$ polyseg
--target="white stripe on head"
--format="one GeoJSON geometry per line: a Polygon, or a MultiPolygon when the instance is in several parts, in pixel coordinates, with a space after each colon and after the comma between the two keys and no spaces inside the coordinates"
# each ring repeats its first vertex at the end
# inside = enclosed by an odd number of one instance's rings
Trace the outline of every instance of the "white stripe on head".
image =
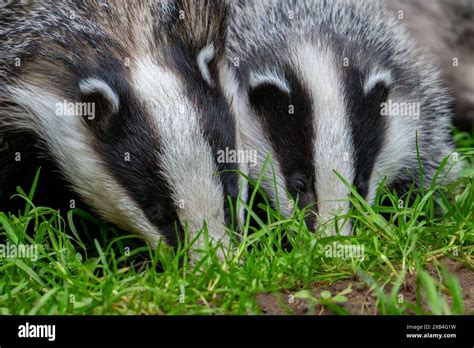
{"type": "Polygon", "coordinates": [[[227,244],[229,237],[225,231],[224,196],[223,188],[216,174],[217,170],[212,150],[201,131],[199,123],[199,115],[185,96],[184,87],[178,78],[155,63],[151,57],[145,57],[137,61],[136,68],[132,73],[133,85],[139,97],[147,108],[152,118],[163,150],[159,155],[163,172],[173,192],[174,203],[177,207],[182,203],[183,209],[177,209],[179,218],[183,225],[187,225],[192,238],[202,227],[205,221],[207,224],[210,238],[216,241],[221,240],[227,244]]]}
{"type": "MultiPolygon", "coordinates": [[[[238,90],[239,86],[236,78],[233,73],[228,67],[225,61],[220,61],[218,67],[219,73],[218,77],[220,86],[222,88],[225,98],[229,102],[233,115],[235,115],[236,129],[236,145],[237,149],[246,150],[245,142],[241,130],[241,121],[238,114],[236,112],[240,110],[236,103],[240,105],[239,97],[240,98],[238,90]]],[[[248,181],[244,177],[240,176],[239,181],[239,185],[242,189],[239,197],[244,203],[248,203],[249,185],[248,181]]],[[[240,170],[243,175],[249,176],[249,163],[240,163],[240,170]]],[[[245,219],[245,209],[243,205],[241,205],[239,213],[240,223],[244,223],[245,219]]],[[[257,163],[254,165],[257,165],[258,161],[256,158],[257,163]]]]}
{"type": "MultiPolygon", "coordinates": [[[[409,117],[403,117],[389,114],[382,117],[386,117],[387,131],[380,152],[375,161],[372,173],[370,178],[368,194],[366,200],[371,204],[373,203],[378,185],[386,177],[386,186],[390,184],[396,180],[402,169],[407,168],[417,168],[416,139],[416,130],[420,131],[420,123],[409,117]]],[[[390,99],[394,103],[408,102],[404,96],[398,96],[391,92],[390,99]]]]}
{"type": "MultiPolygon", "coordinates": [[[[238,199],[245,203],[249,202],[248,201],[249,182],[248,182],[243,175],[247,176],[249,175],[249,164],[245,162],[243,163],[239,163],[239,170],[243,176],[239,174],[239,186],[240,190],[238,199]]],[[[236,146],[237,150],[244,150],[244,147],[241,135],[239,131],[240,124],[236,119],[236,130],[237,128],[236,137],[236,146]]],[[[242,226],[245,221],[245,209],[244,205],[239,202],[239,213],[238,215],[240,219],[238,228],[242,230],[242,226]]]]}
{"type": "Polygon", "coordinates": [[[118,95],[115,92],[110,86],[110,85],[101,79],[92,77],[81,80],[79,83],[79,87],[81,92],[85,95],[93,94],[96,93],[100,93],[109,103],[112,109],[112,113],[117,113],[119,109],[120,103],[118,95]]]}
{"type": "Polygon", "coordinates": [[[7,93],[10,99],[25,109],[19,110],[18,119],[18,126],[30,129],[38,135],[50,151],[69,181],[73,184],[75,191],[83,197],[102,217],[124,229],[129,229],[144,236],[150,243],[156,246],[161,237],[159,233],[150,223],[139,208],[118,181],[110,174],[98,155],[90,144],[89,132],[81,121],[79,115],[70,115],[63,117],[56,114],[56,107],[63,103],[63,98],[36,86],[23,83],[13,87],[9,87],[7,93]]]}
{"type": "Polygon", "coordinates": [[[291,217],[293,210],[293,206],[288,197],[284,178],[279,161],[274,155],[269,140],[265,135],[258,121],[254,112],[249,104],[247,93],[240,89],[238,81],[232,69],[228,66],[224,64],[220,69],[220,84],[223,89],[227,99],[230,103],[233,111],[237,118],[237,126],[242,144],[246,151],[253,151],[257,154],[256,165],[248,167],[250,178],[257,179],[261,173],[268,154],[271,156],[264,173],[266,180],[262,180],[262,187],[267,194],[270,201],[276,206],[277,198],[277,193],[281,214],[285,217],[291,217]],[[273,182],[272,164],[275,172],[276,182],[273,182]],[[277,189],[275,193],[275,185],[277,189]]]}
{"type": "MultiPolygon", "coordinates": [[[[343,92],[343,86],[335,65],[336,61],[330,52],[309,45],[300,47],[296,52],[296,61],[301,75],[305,80],[305,84],[310,90],[314,108],[315,139],[314,146],[315,180],[317,199],[318,216],[320,220],[316,224],[316,228],[321,224],[331,219],[336,212],[346,213],[350,206],[349,197],[350,191],[334,173],[335,170],[351,185],[354,179],[353,147],[351,141],[351,132],[343,92]]],[[[351,233],[350,224],[346,222],[343,227],[339,226],[341,234],[347,235],[351,233]]],[[[330,233],[334,234],[334,229],[330,229],[330,233]]]]}
{"type": "Polygon", "coordinates": [[[393,83],[391,71],[387,70],[373,69],[375,70],[371,71],[365,82],[364,87],[364,94],[367,95],[378,83],[382,83],[386,86],[388,87],[393,83]]]}
{"type": "Polygon", "coordinates": [[[287,82],[285,78],[281,77],[276,71],[272,70],[265,70],[263,71],[254,71],[250,73],[249,78],[249,84],[251,88],[255,88],[261,85],[268,84],[277,86],[281,90],[288,94],[290,93],[290,89],[287,82]]]}
{"type": "Polygon", "coordinates": [[[215,55],[215,50],[214,45],[212,42],[211,44],[207,46],[203,49],[200,52],[197,57],[197,62],[200,72],[204,79],[210,86],[214,86],[214,83],[211,76],[209,69],[209,62],[213,59],[215,55]]]}

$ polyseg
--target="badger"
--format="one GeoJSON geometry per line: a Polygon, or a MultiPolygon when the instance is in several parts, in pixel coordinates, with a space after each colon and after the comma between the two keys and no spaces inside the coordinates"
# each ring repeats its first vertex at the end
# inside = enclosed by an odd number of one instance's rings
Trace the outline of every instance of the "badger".
{"type": "MultiPolygon", "coordinates": [[[[239,194],[245,194],[237,173],[240,164],[218,161],[219,151],[236,148],[237,137],[234,117],[217,82],[217,67],[224,58],[225,33],[227,8],[215,0],[109,1],[92,0],[84,2],[14,2],[3,4],[0,13],[0,132],[4,139],[13,138],[10,134],[31,134],[38,143],[43,155],[52,158],[68,183],[101,217],[123,229],[138,233],[155,246],[162,241],[174,246],[183,240],[186,230],[192,240],[202,228],[207,228],[209,242],[229,245],[232,232],[228,227],[238,213],[234,214],[239,194]]],[[[14,145],[2,147],[2,163],[13,162],[14,145]]],[[[206,239],[202,234],[193,248],[201,247],[206,239]]]]}
{"type": "MultiPolygon", "coordinates": [[[[274,206],[278,208],[283,216],[290,217],[295,207],[311,206],[311,212],[306,218],[307,227],[332,235],[336,233],[347,235],[352,233],[353,225],[346,219],[333,220],[337,212],[346,217],[350,207],[351,184],[368,203],[373,203],[379,184],[383,181],[388,187],[405,192],[413,185],[418,188],[429,186],[441,162],[452,153],[450,97],[440,83],[438,70],[425,61],[406,32],[379,2],[370,1],[281,0],[253,1],[232,1],[226,46],[227,64],[223,68],[219,80],[236,115],[243,144],[246,149],[257,152],[257,165],[249,168],[251,177],[256,178],[262,171],[265,177],[261,185],[274,206]],[[419,175],[418,156],[421,160],[424,176],[419,175]],[[266,158],[270,158],[272,165],[265,166],[266,158]]],[[[454,179],[456,169],[444,171],[441,177],[448,181],[454,179]]]]}

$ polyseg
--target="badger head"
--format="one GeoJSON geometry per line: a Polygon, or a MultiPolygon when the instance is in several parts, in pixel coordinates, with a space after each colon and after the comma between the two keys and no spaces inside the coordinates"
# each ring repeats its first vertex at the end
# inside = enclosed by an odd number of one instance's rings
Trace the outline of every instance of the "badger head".
{"type": "MultiPolygon", "coordinates": [[[[3,97],[15,106],[2,111],[12,124],[32,130],[42,139],[45,149],[57,162],[74,189],[105,219],[123,228],[138,232],[155,245],[162,239],[172,245],[183,239],[185,228],[192,239],[204,226],[211,241],[229,244],[230,231],[225,228],[237,220],[233,215],[239,192],[238,164],[218,160],[220,151],[236,150],[236,133],[234,119],[216,82],[216,70],[223,58],[226,7],[213,0],[119,3],[61,4],[57,9],[47,4],[34,4],[29,17],[15,19],[29,32],[23,39],[36,56],[11,73],[3,97]],[[36,31],[40,26],[44,32],[36,31]]],[[[195,246],[200,247],[205,240],[202,234],[195,246]]]]}
{"type": "Polygon", "coordinates": [[[323,222],[330,222],[329,233],[339,232],[346,235],[351,233],[351,222],[340,220],[336,225],[331,221],[335,214],[348,212],[350,206],[351,184],[369,202],[373,202],[378,184],[385,179],[388,185],[405,187],[418,179],[416,146],[417,134],[426,178],[425,182],[429,182],[443,157],[450,154],[451,146],[449,131],[450,115],[446,93],[439,85],[437,71],[419,61],[411,41],[400,27],[378,7],[353,1],[339,3],[319,1],[296,3],[274,1],[270,3],[241,3],[233,7],[227,47],[228,65],[220,80],[238,117],[245,147],[258,151],[257,167],[250,167],[251,176],[258,177],[269,153],[277,181],[272,183],[273,176],[268,166],[265,175],[270,179],[261,183],[274,205],[279,202],[281,212],[287,216],[291,215],[293,206],[291,199],[298,201],[300,207],[311,205],[312,211],[305,220],[309,228],[316,229],[323,222]],[[389,103],[399,106],[407,102],[413,109],[405,116],[389,108],[389,103]],[[259,13],[256,21],[251,13],[259,13]]]}

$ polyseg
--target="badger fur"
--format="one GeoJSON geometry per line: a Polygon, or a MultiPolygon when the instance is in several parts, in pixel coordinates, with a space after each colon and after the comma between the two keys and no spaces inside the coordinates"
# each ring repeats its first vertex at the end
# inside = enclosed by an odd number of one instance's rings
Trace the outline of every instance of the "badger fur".
{"type": "MultiPolygon", "coordinates": [[[[125,229],[139,233],[155,246],[161,239],[173,245],[182,237],[184,229],[188,228],[191,239],[206,223],[210,240],[229,244],[229,232],[224,226],[233,221],[228,196],[235,204],[239,193],[238,163],[218,163],[217,158],[219,150],[236,148],[235,122],[224,97],[217,85],[217,67],[223,59],[227,8],[216,0],[177,1],[108,1],[92,0],[85,2],[15,2],[4,4],[0,12],[0,133],[27,132],[38,140],[44,155],[52,158],[73,189],[105,219],[125,229]]],[[[10,145],[10,150],[2,152],[2,163],[8,163],[14,150],[10,145]]],[[[203,237],[196,245],[203,245],[203,237]]]]}
{"type": "MultiPolygon", "coordinates": [[[[306,221],[310,228],[316,228],[333,217],[337,212],[346,213],[350,207],[350,189],[336,176],[336,172],[357,189],[360,195],[369,202],[373,201],[379,183],[383,180],[391,187],[404,191],[413,183],[420,188],[422,184],[418,173],[417,136],[424,175],[424,186],[429,185],[442,159],[452,154],[450,98],[440,84],[438,71],[423,59],[404,30],[377,1],[276,0],[260,1],[232,1],[226,51],[228,62],[220,77],[220,82],[237,116],[245,148],[259,152],[257,166],[249,168],[251,176],[257,177],[262,169],[267,155],[272,159],[276,183],[266,179],[262,185],[273,204],[280,203],[280,211],[287,216],[291,215],[293,208],[291,196],[302,206],[313,205],[313,212],[306,221]]],[[[351,233],[350,222],[328,228],[328,233],[340,232],[347,235],[351,233]]],[[[273,178],[269,165],[265,174],[267,178],[273,178]]]]}
{"type": "Polygon", "coordinates": [[[428,1],[412,0],[386,0],[387,7],[392,10],[394,17],[405,26],[415,38],[420,47],[424,49],[428,58],[435,64],[441,67],[442,78],[446,85],[452,92],[454,99],[454,122],[457,127],[470,132],[474,124],[474,2],[470,0],[432,0],[428,1]]]}

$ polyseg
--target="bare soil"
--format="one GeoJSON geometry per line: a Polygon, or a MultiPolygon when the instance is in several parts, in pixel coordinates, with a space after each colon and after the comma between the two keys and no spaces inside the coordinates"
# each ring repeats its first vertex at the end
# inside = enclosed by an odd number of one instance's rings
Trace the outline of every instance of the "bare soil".
{"type": "MultiPolygon", "coordinates": [[[[350,314],[371,315],[379,314],[376,292],[360,279],[354,279],[352,280],[344,280],[329,284],[325,283],[315,283],[312,287],[311,292],[315,298],[319,298],[322,291],[328,290],[333,295],[337,294],[349,288],[351,291],[344,295],[348,300],[337,304],[350,314]]],[[[262,293],[257,296],[257,302],[260,308],[262,314],[273,315],[295,314],[297,315],[310,314],[329,315],[338,314],[326,306],[318,304],[310,306],[307,300],[295,298],[293,293],[287,291],[283,291],[279,293],[262,293]]],[[[445,265],[448,270],[457,277],[463,291],[463,296],[464,306],[466,314],[474,313],[474,271],[450,259],[444,259],[440,262],[445,265]]],[[[408,274],[405,279],[399,291],[399,295],[403,295],[403,301],[415,304],[417,300],[416,287],[416,274],[408,274]]],[[[428,266],[426,271],[435,279],[439,279],[439,275],[434,266],[428,266]]],[[[449,305],[451,305],[452,299],[448,294],[447,297],[449,305]]],[[[389,293],[391,289],[388,285],[385,289],[385,293],[389,293]]],[[[422,304],[422,308],[428,309],[422,304]]]]}

